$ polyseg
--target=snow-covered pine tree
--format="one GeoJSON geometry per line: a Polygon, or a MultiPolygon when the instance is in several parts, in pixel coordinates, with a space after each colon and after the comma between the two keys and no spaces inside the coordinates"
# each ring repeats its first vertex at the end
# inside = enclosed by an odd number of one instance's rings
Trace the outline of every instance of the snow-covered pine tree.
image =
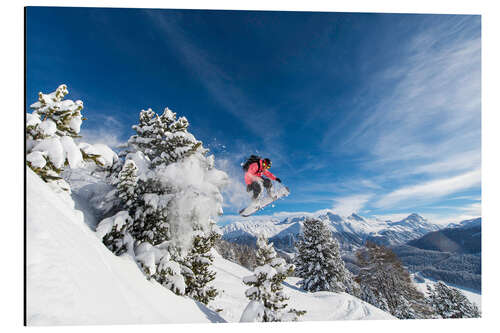
{"type": "Polygon", "coordinates": [[[27,165],[45,181],[56,181],[64,190],[69,190],[69,185],[62,180],[60,175],[64,167],[76,168],[80,167],[83,160],[94,161],[97,165],[102,165],[98,155],[88,153],[76,145],[73,139],[79,137],[80,127],[83,120],[81,112],[83,108],[83,102],[79,100],[75,101],[62,99],[68,94],[67,86],[63,84],[50,94],[39,93],[38,101],[31,105],[32,113],[26,115],[26,154],[27,165]]]}
{"type": "Polygon", "coordinates": [[[286,264],[285,260],[277,257],[272,243],[268,244],[267,240],[261,233],[257,240],[257,266],[254,271],[254,275],[244,277],[243,282],[251,288],[246,290],[245,294],[251,301],[242,315],[242,320],[247,321],[262,321],[266,322],[281,321],[295,321],[306,311],[298,311],[294,309],[286,310],[287,304],[285,303],[289,298],[283,291],[282,283],[288,276],[292,274],[294,269],[293,265],[286,264]],[[255,303],[260,303],[262,311],[255,314],[259,318],[248,318],[253,316],[249,313],[255,303]]]}
{"type": "Polygon", "coordinates": [[[119,209],[127,209],[118,213],[126,217],[123,221],[120,219],[120,223],[114,223],[110,231],[104,235],[102,239],[104,244],[113,252],[117,255],[120,255],[128,251],[128,242],[124,241],[130,230],[133,221],[130,217],[130,208],[135,204],[135,195],[137,183],[137,167],[133,160],[126,160],[121,170],[118,174],[118,182],[116,192],[119,200],[121,204],[119,209]]]}
{"type": "Polygon", "coordinates": [[[183,273],[186,283],[186,294],[196,300],[205,304],[207,304],[216,297],[219,293],[215,287],[209,284],[215,279],[216,272],[210,269],[213,264],[214,258],[212,251],[215,245],[215,242],[220,238],[220,234],[216,233],[215,231],[211,231],[207,234],[199,230],[194,237],[192,246],[183,264],[190,270],[183,273]]]}
{"type": "Polygon", "coordinates": [[[176,114],[166,107],[164,113],[160,116],[150,109],[141,111],[139,117],[139,124],[132,127],[137,132],[128,141],[128,151],[141,152],[146,156],[150,164],[149,168],[152,172],[138,181],[136,188],[136,198],[130,209],[130,215],[135,219],[131,231],[132,235],[139,241],[147,241],[153,245],[157,245],[170,239],[168,220],[168,206],[170,201],[174,196],[174,190],[167,184],[159,179],[156,171],[173,163],[180,161],[198,150],[202,153],[206,151],[201,146],[201,142],[197,141],[187,130],[188,124],[186,117],[176,118],[176,114]]]}
{"type": "Polygon", "coordinates": [[[168,217],[169,219],[168,206],[174,194],[172,188],[166,186],[156,179],[152,178],[147,179],[138,181],[136,189],[136,197],[129,207],[129,213],[133,219],[133,223],[130,230],[131,233],[136,240],[140,242],[147,242],[155,246],[171,239],[169,228],[168,217]]]}
{"type": "Polygon", "coordinates": [[[427,285],[428,295],[428,302],[437,314],[443,318],[480,318],[480,312],[477,306],[466,298],[459,290],[449,287],[441,281],[438,281],[433,288],[429,285],[427,285]]]}
{"type": "Polygon", "coordinates": [[[177,119],[176,113],[172,112],[169,108],[165,108],[163,114],[159,115],[150,109],[141,111],[139,124],[132,127],[138,133],[129,139],[128,144],[138,150],[142,151],[150,160],[153,168],[160,165],[167,165],[180,160],[199,150],[205,151],[202,147],[202,143],[199,141],[187,130],[189,123],[185,117],[181,117],[177,119]]]}
{"type": "MultiPolygon", "coordinates": [[[[132,221],[122,236],[130,235],[132,242],[123,239],[121,242],[113,238],[119,244],[133,244],[133,254],[148,278],[153,278],[166,287],[178,294],[185,294],[187,287],[185,277],[193,273],[187,265],[186,257],[191,249],[194,236],[198,230],[208,231],[211,218],[222,213],[222,196],[219,191],[227,181],[227,175],[215,168],[213,155],[207,156],[207,150],[187,131],[188,123],[184,117],[177,119],[175,114],[167,108],[161,116],[150,109],[141,111],[139,124],[132,127],[136,132],[128,141],[126,149],[121,155],[127,160],[133,160],[137,168],[137,183],[134,189],[134,196],[126,210],[132,221]]],[[[102,226],[103,233],[113,231],[109,226],[102,226]]],[[[198,290],[188,290],[194,295],[198,290]]]]}
{"type": "Polygon", "coordinates": [[[162,138],[161,129],[158,124],[159,120],[159,116],[151,108],[146,110],[142,110],[139,115],[139,122],[137,125],[133,125],[132,128],[136,133],[129,138],[125,152],[126,153],[141,151],[150,161],[156,157],[157,153],[156,147],[160,144],[162,138]]]}
{"type": "Polygon", "coordinates": [[[189,125],[187,118],[183,117],[177,118],[176,113],[165,107],[164,113],[160,116],[160,120],[162,128],[162,132],[166,139],[162,143],[160,147],[161,154],[159,160],[152,160],[153,165],[156,165],[165,161],[174,162],[184,158],[199,150],[204,153],[208,152],[202,147],[202,143],[195,138],[187,129],[189,125]]]}
{"type": "Polygon", "coordinates": [[[300,283],[303,289],[311,292],[324,291],[347,292],[356,296],[359,295],[359,287],[353,280],[351,273],[347,270],[341,257],[338,242],[332,237],[332,233],[324,223],[319,219],[310,218],[304,221],[303,234],[296,245],[298,253],[294,261],[296,268],[296,276],[301,277],[300,283]]]}
{"type": "Polygon", "coordinates": [[[389,312],[396,317],[402,319],[429,318],[433,318],[433,310],[427,305],[423,294],[416,289],[412,282],[409,274],[395,254],[390,249],[383,246],[379,246],[372,242],[367,242],[365,248],[361,249],[356,253],[358,266],[360,270],[356,280],[361,287],[361,298],[365,301],[385,311],[389,312]]]}
{"type": "Polygon", "coordinates": [[[125,207],[129,207],[133,204],[135,197],[135,189],[138,181],[137,174],[138,169],[133,160],[127,160],[124,164],[121,170],[118,175],[118,181],[117,188],[118,196],[121,200],[124,206],[125,207]]]}
{"type": "Polygon", "coordinates": [[[133,240],[128,231],[132,221],[127,211],[120,211],[112,216],[101,221],[98,226],[96,231],[108,249],[117,255],[121,255],[126,252],[130,251],[133,247],[133,240]]]}

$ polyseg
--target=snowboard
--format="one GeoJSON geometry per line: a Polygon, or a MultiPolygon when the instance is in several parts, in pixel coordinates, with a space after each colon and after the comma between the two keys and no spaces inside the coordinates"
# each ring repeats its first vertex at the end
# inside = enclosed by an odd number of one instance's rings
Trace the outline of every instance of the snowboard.
{"type": "Polygon", "coordinates": [[[288,196],[290,193],[288,187],[283,186],[273,193],[275,197],[271,197],[266,194],[262,194],[258,199],[254,201],[247,207],[241,210],[240,210],[239,214],[244,217],[248,217],[279,199],[288,196]]]}

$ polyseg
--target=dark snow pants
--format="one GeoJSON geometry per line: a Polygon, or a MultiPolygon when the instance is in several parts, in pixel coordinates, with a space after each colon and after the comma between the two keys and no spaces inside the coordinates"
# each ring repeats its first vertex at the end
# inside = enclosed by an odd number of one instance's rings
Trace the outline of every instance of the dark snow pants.
{"type": "MultiPolygon", "coordinates": [[[[257,199],[260,194],[262,190],[261,184],[259,181],[255,181],[248,185],[247,186],[247,192],[253,192],[253,200],[257,199]]],[[[271,180],[266,178],[262,178],[264,188],[265,188],[267,192],[271,197],[271,188],[272,184],[271,180]]]]}

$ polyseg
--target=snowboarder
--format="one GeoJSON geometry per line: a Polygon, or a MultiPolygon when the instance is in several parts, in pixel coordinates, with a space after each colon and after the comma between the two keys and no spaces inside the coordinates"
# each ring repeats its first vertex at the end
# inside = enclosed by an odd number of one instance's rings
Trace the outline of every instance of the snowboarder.
{"type": "Polygon", "coordinates": [[[262,191],[262,187],[263,185],[268,194],[271,198],[276,199],[273,195],[271,190],[272,186],[271,179],[277,181],[281,184],[281,180],[271,173],[269,170],[272,164],[270,158],[261,159],[259,156],[251,155],[247,162],[242,166],[245,171],[245,182],[247,185],[247,192],[252,192],[252,196],[254,201],[257,199],[262,191]],[[269,178],[263,178],[262,176],[265,176],[269,178]]]}

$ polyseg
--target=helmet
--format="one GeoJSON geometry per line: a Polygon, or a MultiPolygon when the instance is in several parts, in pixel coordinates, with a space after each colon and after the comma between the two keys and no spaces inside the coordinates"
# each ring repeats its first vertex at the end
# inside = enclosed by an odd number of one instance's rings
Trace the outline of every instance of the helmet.
{"type": "Polygon", "coordinates": [[[270,159],[269,158],[265,158],[263,161],[263,166],[268,169],[271,167],[272,163],[270,159]]]}

